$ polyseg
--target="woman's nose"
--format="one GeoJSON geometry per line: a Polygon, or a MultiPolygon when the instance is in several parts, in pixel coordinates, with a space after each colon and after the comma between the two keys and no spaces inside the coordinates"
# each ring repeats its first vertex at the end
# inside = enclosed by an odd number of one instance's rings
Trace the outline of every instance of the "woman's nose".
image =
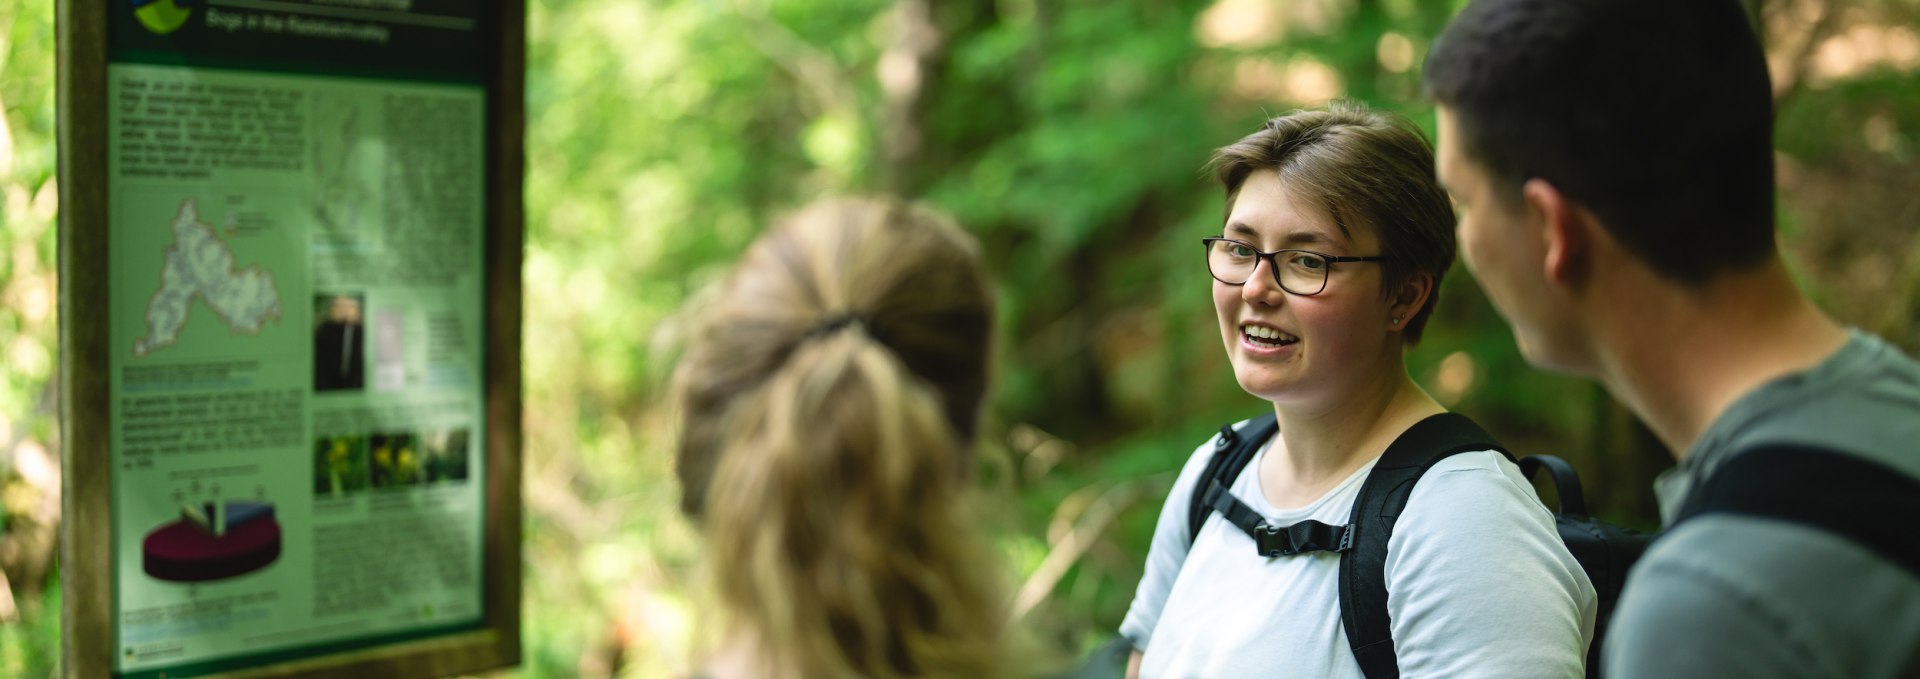
{"type": "Polygon", "coordinates": [[[1242,287],[1242,298],[1251,303],[1269,305],[1278,305],[1285,296],[1285,292],[1278,284],[1274,276],[1271,260],[1264,258],[1256,262],[1255,267],[1242,287]]]}

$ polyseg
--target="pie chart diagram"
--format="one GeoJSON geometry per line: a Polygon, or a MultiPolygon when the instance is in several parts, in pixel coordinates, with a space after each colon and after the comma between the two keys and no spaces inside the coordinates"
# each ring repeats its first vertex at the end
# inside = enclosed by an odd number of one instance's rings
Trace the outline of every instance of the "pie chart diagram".
{"type": "Polygon", "coordinates": [[[256,571],[273,563],[281,553],[281,529],[274,516],[273,505],[265,502],[228,501],[219,505],[212,503],[183,507],[181,518],[159,526],[146,535],[142,543],[143,570],[152,577],[173,582],[201,582],[228,578],[256,571]]]}

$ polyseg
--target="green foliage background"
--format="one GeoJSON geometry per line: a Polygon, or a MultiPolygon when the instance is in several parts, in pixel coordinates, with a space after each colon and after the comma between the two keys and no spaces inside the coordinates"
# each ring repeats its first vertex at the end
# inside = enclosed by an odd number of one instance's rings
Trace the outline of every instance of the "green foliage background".
{"type": "MultiPolygon", "coordinates": [[[[1357,98],[1432,128],[1432,109],[1418,95],[1418,69],[1427,44],[1461,0],[1058,0],[534,0],[528,9],[526,326],[526,660],[516,677],[669,676],[686,671],[701,603],[699,537],[676,515],[665,386],[688,303],[774,217],[823,194],[899,192],[951,212],[983,241],[1001,302],[998,384],[980,446],[991,531],[1034,630],[1070,656],[1112,632],[1129,600],[1171,474],[1212,429],[1264,407],[1236,387],[1218,345],[1197,238],[1218,232],[1219,195],[1199,171],[1210,150],[1256,128],[1266,117],[1335,97],[1357,98]]],[[[1779,79],[1783,242],[1807,286],[1836,316],[1920,349],[1920,251],[1914,156],[1920,128],[1920,3],[1913,0],[1754,0],[1779,79]]],[[[50,676],[57,658],[58,579],[45,544],[59,517],[55,391],[55,132],[52,2],[0,4],[0,225],[0,502],[0,562],[14,606],[0,605],[0,676],[50,676]]],[[[1425,342],[1409,356],[1414,375],[1451,406],[1480,418],[1522,452],[1557,452],[1581,465],[1594,504],[1623,522],[1652,523],[1647,480],[1671,459],[1607,396],[1586,382],[1531,371],[1465,271],[1455,267],[1425,342]]],[[[1690,116],[1683,102],[1647,102],[1690,116]]]]}

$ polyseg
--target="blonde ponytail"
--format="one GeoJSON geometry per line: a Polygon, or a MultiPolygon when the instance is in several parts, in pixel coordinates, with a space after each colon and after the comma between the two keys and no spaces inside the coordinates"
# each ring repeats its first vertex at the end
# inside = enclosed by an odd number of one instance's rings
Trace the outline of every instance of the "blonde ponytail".
{"type": "Polygon", "coordinates": [[[876,201],[838,201],[810,207],[754,244],[715,297],[675,377],[683,415],[679,464],[688,512],[704,523],[717,593],[733,625],[752,638],[766,670],[798,677],[1001,676],[1004,606],[993,562],[964,518],[971,435],[985,387],[992,302],[972,241],[954,225],[923,209],[876,201]]]}

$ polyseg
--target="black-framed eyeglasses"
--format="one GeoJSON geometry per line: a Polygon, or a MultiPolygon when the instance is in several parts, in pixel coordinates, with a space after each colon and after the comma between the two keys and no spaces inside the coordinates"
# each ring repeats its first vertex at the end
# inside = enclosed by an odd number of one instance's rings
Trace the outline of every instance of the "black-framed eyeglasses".
{"type": "Polygon", "coordinates": [[[1264,253],[1247,242],[1221,237],[1202,238],[1207,250],[1207,262],[1210,273],[1216,280],[1229,285],[1243,285],[1251,278],[1262,258],[1268,261],[1269,269],[1276,283],[1285,291],[1298,296],[1312,296],[1324,291],[1331,270],[1335,264],[1346,262],[1374,262],[1387,260],[1385,256],[1345,257],[1298,249],[1284,249],[1264,253]]]}

